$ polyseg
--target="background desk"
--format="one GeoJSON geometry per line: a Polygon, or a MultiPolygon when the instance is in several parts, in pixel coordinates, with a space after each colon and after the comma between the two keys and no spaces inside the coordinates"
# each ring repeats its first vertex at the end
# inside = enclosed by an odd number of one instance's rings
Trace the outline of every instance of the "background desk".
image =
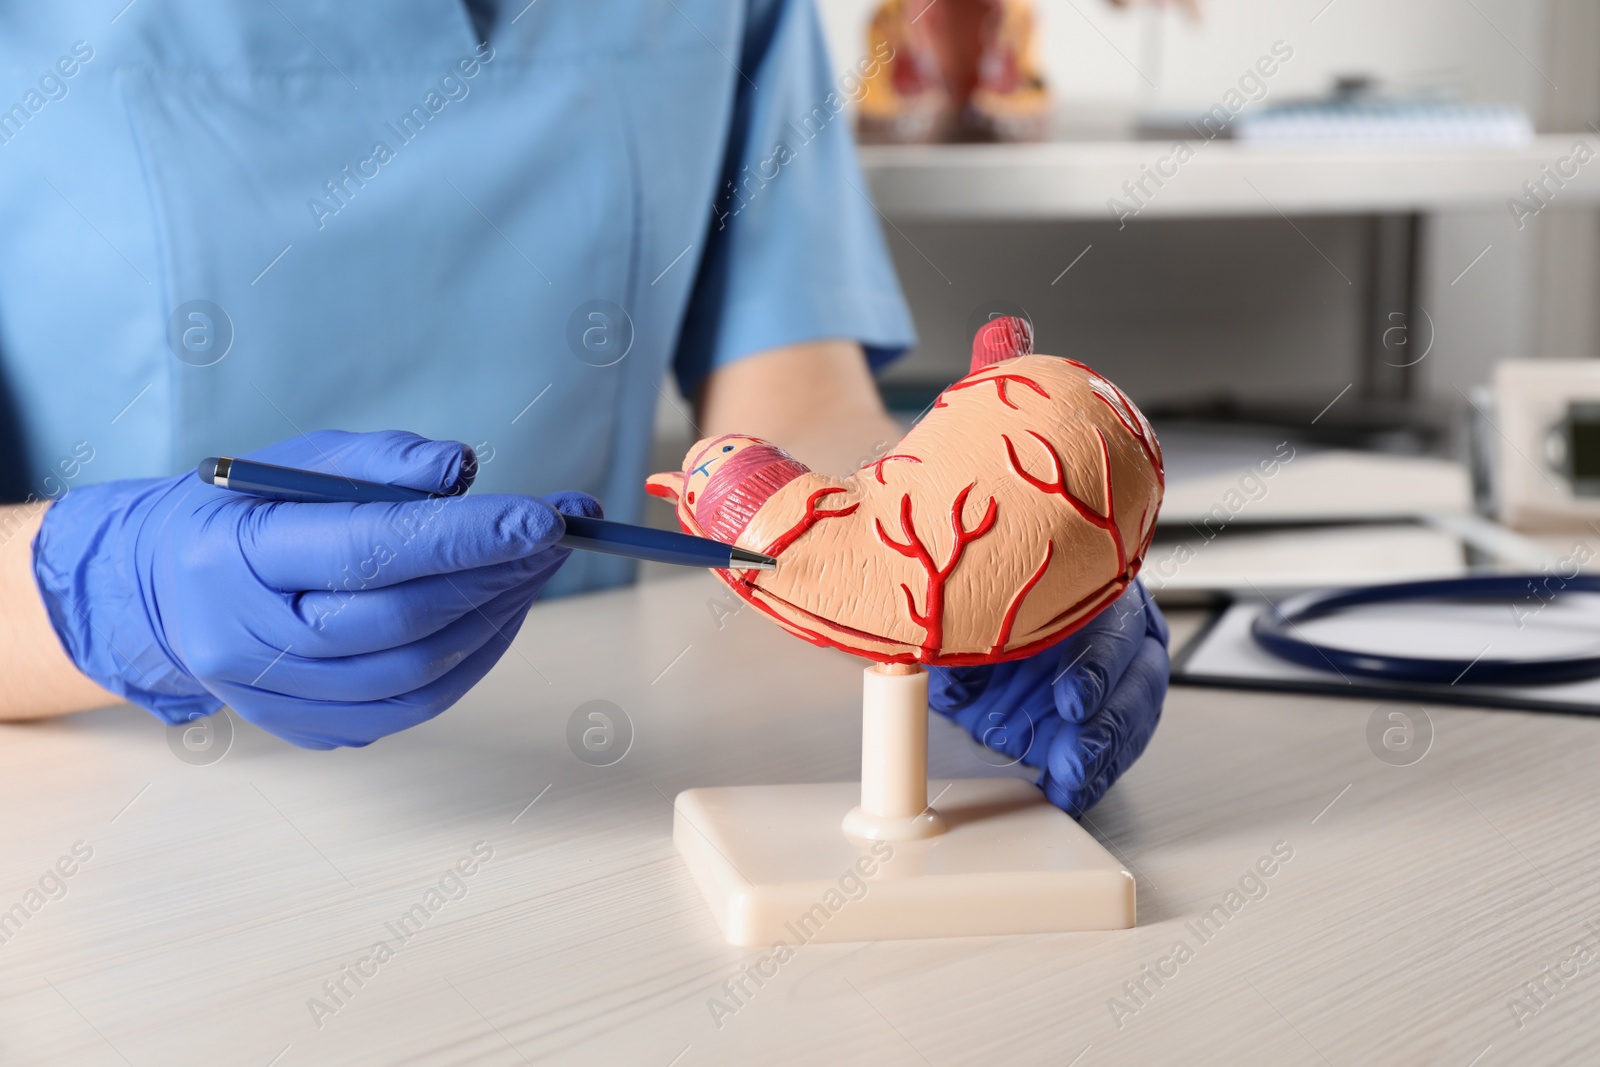
{"type": "MultiPolygon", "coordinates": [[[[1138,874],[1140,927],[1115,933],[804,947],[719,1030],[706,1001],[760,953],[726,947],[670,844],[671,795],[691,785],[847,779],[858,772],[859,664],[798,643],[749,610],[720,619],[709,604],[727,602],[710,576],[696,575],[536,609],[500,667],[450,714],[364,751],[299,752],[242,725],[232,750],[213,766],[187,766],[169,750],[163,726],[125,709],[0,731],[0,908],[9,908],[77,840],[94,856],[0,951],[0,1062],[65,1064],[592,1063],[687,1067],[708,1063],[1036,1064],[1247,1063],[1558,1063],[1590,1058],[1600,1030],[1596,958],[1518,1030],[1507,1001],[1582,938],[1600,944],[1596,860],[1600,724],[1582,718],[1432,709],[1433,751],[1410,768],[1382,764],[1365,743],[1369,704],[1177,689],[1148,754],[1090,815],[1089,827],[1138,874]],[[494,857],[319,1030],[306,1001],[361,956],[479,840],[494,857]],[[1279,840],[1295,857],[1119,1029],[1107,1003],[1188,931],[1279,840]],[[608,769],[581,764],[564,740],[569,712],[597,697],[621,705],[637,729],[629,755],[608,769]]],[[[993,759],[940,720],[933,731],[933,776],[981,774],[993,759]]]]}
{"type": "MultiPolygon", "coordinates": [[[[1111,197],[1122,201],[1142,218],[1339,213],[1398,213],[1503,206],[1508,196],[1527,198],[1522,183],[1542,177],[1541,168],[1571,154],[1575,142],[1594,143],[1591,131],[1536,136],[1520,147],[1424,146],[1321,142],[1291,144],[1188,140],[1193,156],[1158,188],[1149,183],[1136,201],[1122,183],[1141,180],[1144,168],[1172,155],[1179,138],[1078,140],[1018,145],[881,145],[862,148],[863,166],[879,209],[895,220],[1058,219],[1115,219],[1106,204],[1111,197]]],[[[1600,172],[1578,166],[1563,188],[1549,187],[1552,197],[1584,203],[1600,201],[1600,172]]]]}

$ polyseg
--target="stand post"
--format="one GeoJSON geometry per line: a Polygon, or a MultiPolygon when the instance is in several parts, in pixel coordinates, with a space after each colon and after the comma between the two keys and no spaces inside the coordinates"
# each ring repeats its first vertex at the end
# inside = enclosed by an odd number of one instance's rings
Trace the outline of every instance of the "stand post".
{"type": "Polygon", "coordinates": [[[919,665],[875,664],[864,671],[861,804],[846,815],[843,825],[846,834],[876,840],[904,840],[931,837],[946,831],[944,820],[927,803],[927,671],[919,665]]]}

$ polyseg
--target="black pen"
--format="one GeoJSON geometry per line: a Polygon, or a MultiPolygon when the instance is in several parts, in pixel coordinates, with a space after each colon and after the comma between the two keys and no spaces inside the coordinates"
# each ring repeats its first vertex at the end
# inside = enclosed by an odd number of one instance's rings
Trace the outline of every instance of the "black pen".
{"type": "MultiPolygon", "coordinates": [[[[684,566],[734,570],[776,570],[777,559],[753,551],[688,534],[580,516],[563,515],[567,530],[558,543],[564,547],[684,566]]],[[[407,502],[444,498],[448,495],[227,457],[209,457],[201,461],[196,470],[201,481],[228,490],[279,500],[312,503],[344,502],[355,503],[407,502]]]]}

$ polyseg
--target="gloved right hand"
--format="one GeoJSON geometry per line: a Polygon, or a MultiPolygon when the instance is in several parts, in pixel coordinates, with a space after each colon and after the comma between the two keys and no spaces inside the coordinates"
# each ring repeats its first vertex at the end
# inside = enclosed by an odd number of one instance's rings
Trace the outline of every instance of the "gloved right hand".
{"type": "MultiPolygon", "coordinates": [[[[176,478],[115,482],[73,489],[49,508],[34,544],[35,577],[54,627],[73,663],[96,683],[174,724],[230,707],[244,719],[302,747],[360,746],[431,718],[459,700],[504,654],[538,592],[570,553],[554,544],[565,531],[562,513],[599,516],[599,503],[579,492],[541,498],[511,495],[459,496],[397,504],[289,503],[247,496],[204,484],[193,472],[176,478]]],[[[245,458],[441,493],[465,491],[477,469],[468,446],[394,431],[364,434],[321,431],[256,451],[245,458]]]]}
{"type": "Polygon", "coordinates": [[[1025,659],[992,665],[930,669],[930,707],[969,730],[975,741],[1041,772],[1039,783],[1049,800],[1077,818],[1094,805],[1145,749],[1159,721],[1168,685],[1168,624],[1142,582],[1136,581],[1109,607],[1067,638],[1025,659]]]}

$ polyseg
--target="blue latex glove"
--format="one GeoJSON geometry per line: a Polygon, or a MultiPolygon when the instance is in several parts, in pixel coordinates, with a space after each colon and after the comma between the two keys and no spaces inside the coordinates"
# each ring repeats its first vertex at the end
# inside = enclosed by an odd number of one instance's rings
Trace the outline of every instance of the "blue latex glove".
{"type": "Polygon", "coordinates": [[[1052,802],[1075,816],[1091,808],[1144,750],[1159,719],[1168,683],[1168,625],[1141,583],[1137,582],[1090,623],[1051,648],[1022,660],[989,666],[930,669],[930,707],[961,725],[989,749],[1042,771],[1039,783],[1052,802]]]}
{"type": "MultiPolygon", "coordinates": [[[[599,516],[599,503],[579,492],[552,496],[482,495],[393,504],[295,503],[269,501],[211,487],[191,473],[170,479],[113,482],[74,489],[50,508],[35,541],[35,575],[55,630],[74,663],[99,685],[175,724],[228,707],[262,728],[305,748],[359,746],[430,719],[460,699],[503,655],[540,589],[570,553],[553,545],[565,530],[561,513],[599,516]]],[[[467,445],[392,431],[362,435],[323,430],[255,452],[247,458],[435,492],[464,490],[476,472],[476,457],[467,445]]]]}

